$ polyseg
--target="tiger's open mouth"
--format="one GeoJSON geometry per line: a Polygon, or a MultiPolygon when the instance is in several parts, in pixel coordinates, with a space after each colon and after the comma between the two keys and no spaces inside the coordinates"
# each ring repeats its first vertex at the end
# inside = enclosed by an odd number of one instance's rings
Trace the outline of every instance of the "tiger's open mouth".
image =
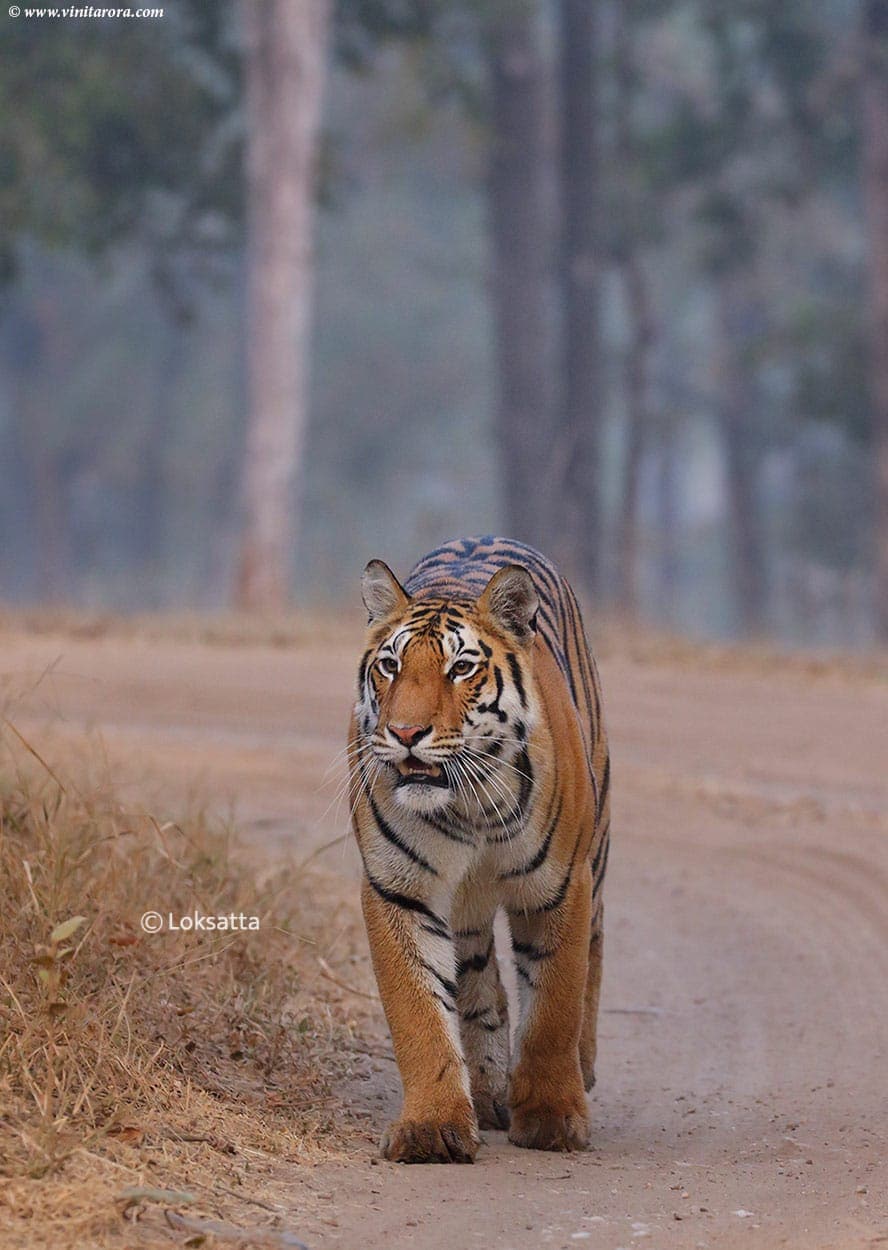
{"type": "Polygon", "coordinates": [[[424,784],[447,788],[449,783],[442,769],[439,765],[424,762],[412,755],[408,755],[404,760],[398,762],[396,766],[399,776],[397,784],[400,786],[410,784],[424,784]]]}

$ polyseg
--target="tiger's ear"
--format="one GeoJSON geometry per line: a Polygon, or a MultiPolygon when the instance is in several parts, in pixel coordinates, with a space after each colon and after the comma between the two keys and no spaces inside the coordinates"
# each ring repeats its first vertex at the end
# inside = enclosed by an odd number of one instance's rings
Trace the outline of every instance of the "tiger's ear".
{"type": "Polygon", "coordinates": [[[530,646],[536,631],[536,616],[539,606],[539,596],[530,574],[522,565],[507,565],[498,571],[490,580],[478,601],[478,608],[487,613],[499,627],[510,633],[524,646],[530,646]]]}
{"type": "Polygon", "coordinates": [[[362,574],[362,598],[368,613],[368,624],[374,624],[405,608],[409,602],[409,597],[389,567],[382,560],[374,559],[367,564],[362,574]]]}

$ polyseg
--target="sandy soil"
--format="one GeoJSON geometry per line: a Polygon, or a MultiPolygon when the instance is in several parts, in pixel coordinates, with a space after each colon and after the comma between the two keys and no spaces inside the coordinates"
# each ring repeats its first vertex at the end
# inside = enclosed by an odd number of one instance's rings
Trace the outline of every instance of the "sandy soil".
{"type": "MultiPolygon", "coordinates": [[[[614,758],[614,845],[607,889],[607,945],[598,1086],[592,1099],[593,1147],[581,1157],[520,1152],[490,1132],[473,1168],[403,1167],[376,1160],[374,1142],[397,1106],[398,1084],[379,1010],[371,997],[352,996],[365,1052],[344,1095],[355,1127],[348,1153],[276,1177],[286,1222],[314,1249],[602,1247],[888,1247],[888,679],[832,669],[809,673],[802,667],[648,653],[643,662],[617,650],[602,663],[614,758]]],[[[345,810],[334,801],[342,766],[321,781],[343,744],[356,648],[340,637],[330,650],[313,643],[284,648],[125,637],[28,636],[8,627],[0,635],[0,704],[21,729],[48,747],[78,746],[87,730],[101,745],[130,798],[174,810],[189,794],[234,817],[259,856],[303,858],[343,833],[345,810]]],[[[337,941],[354,923],[358,875],[353,848],[342,840],[319,855],[337,884],[318,916],[318,945],[337,980],[373,995],[364,945],[346,957],[337,941]]]]}

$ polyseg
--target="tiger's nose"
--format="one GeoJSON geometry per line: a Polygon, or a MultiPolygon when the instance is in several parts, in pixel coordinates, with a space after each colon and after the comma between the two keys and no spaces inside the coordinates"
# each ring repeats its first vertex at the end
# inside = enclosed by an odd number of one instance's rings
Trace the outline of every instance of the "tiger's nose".
{"type": "Polygon", "coordinates": [[[401,743],[409,749],[413,748],[420,739],[431,732],[432,726],[399,725],[388,722],[387,728],[401,743]]]}

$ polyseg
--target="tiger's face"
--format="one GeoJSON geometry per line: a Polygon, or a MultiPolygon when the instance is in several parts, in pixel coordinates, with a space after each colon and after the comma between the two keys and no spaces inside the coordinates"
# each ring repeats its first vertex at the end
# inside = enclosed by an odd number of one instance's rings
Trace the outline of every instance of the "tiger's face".
{"type": "Polygon", "coordinates": [[[530,575],[517,565],[499,570],[477,602],[462,602],[440,599],[410,599],[386,565],[374,560],[364,572],[363,591],[371,625],[369,644],[361,662],[355,712],[360,741],[356,749],[364,776],[387,774],[399,805],[421,812],[433,812],[463,797],[497,794],[504,784],[491,779],[525,749],[535,715],[530,651],[538,600],[530,575]]]}

